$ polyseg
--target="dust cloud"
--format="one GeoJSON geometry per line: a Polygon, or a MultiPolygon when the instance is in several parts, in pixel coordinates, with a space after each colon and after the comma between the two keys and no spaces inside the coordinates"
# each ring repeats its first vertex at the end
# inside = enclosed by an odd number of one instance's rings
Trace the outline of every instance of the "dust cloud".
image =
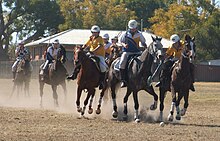
{"type": "MultiPolygon", "coordinates": [[[[11,79],[0,79],[0,106],[3,107],[24,108],[31,109],[51,110],[59,113],[72,114],[75,118],[79,117],[81,115],[77,111],[75,101],[76,103],[76,94],[77,86],[76,81],[66,81],[67,87],[67,96],[65,100],[65,98],[63,90],[61,86],[58,86],[57,90],[58,96],[59,107],[55,108],[52,94],[52,90],[50,85],[45,84],[44,88],[43,101],[43,107],[40,106],[40,99],[39,84],[37,79],[32,79],[30,83],[30,95],[25,95],[24,91],[18,91],[16,89],[12,95],[13,83],[11,79]]],[[[154,122],[158,120],[159,114],[159,102],[157,110],[153,111],[148,110],[150,106],[153,102],[153,97],[143,91],[139,91],[139,103],[140,107],[139,109],[140,113],[140,117],[143,122],[154,122]]],[[[108,120],[112,119],[112,109],[113,109],[111,97],[110,92],[106,92],[105,96],[102,103],[101,112],[100,116],[95,114],[98,103],[100,91],[97,88],[95,97],[93,101],[93,114],[89,115],[87,111],[88,111],[88,104],[86,111],[85,116],[89,118],[103,118],[108,120]]],[[[117,100],[119,116],[117,120],[121,121],[124,119],[122,118],[123,112],[123,98],[126,89],[119,89],[117,92],[117,100]]],[[[128,103],[128,121],[133,121],[134,107],[133,99],[131,94],[128,103]]],[[[81,106],[82,108],[86,94],[84,91],[81,97],[81,106]]],[[[164,111],[168,111],[166,106],[164,111]]]]}

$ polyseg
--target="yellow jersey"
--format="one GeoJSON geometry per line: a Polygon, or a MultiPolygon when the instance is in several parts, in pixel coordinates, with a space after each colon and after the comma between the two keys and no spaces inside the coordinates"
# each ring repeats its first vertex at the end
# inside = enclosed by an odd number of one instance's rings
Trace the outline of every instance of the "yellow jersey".
{"type": "Polygon", "coordinates": [[[179,59],[181,56],[181,54],[183,50],[184,45],[184,41],[181,40],[180,42],[180,46],[179,49],[177,49],[172,46],[167,49],[166,53],[168,56],[172,56],[179,59]]]}
{"type": "Polygon", "coordinates": [[[90,38],[85,45],[89,47],[91,52],[93,52],[95,56],[96,55],[97,55],[105,57],[105,53],[104,44],[103,38],[100,36],[96,37],[92,36],[90,36],[90,38]],[[100,48],[96,50],[96,49],[100,44],[100,48]]]}

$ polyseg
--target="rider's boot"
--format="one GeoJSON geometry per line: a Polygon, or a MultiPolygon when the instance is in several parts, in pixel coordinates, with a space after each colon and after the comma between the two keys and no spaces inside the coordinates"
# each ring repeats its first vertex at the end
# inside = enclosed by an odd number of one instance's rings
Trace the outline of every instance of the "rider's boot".
{"type": "Polygon", "coordinates": [[[100,86],[99,84],[99,90],[103,89],[104,85],[105,76],[105,72],[102,72],[100,75],[100,84],[99,82],[100,86]]]}
{"type": "Polygon", "coordinates": [[[121,79],[121,88],[122,88],[127,86],[127,82],[125,78],[126,78],[126,76],[125,72],[126,74],[125,69],[120,69],[121,79]]]}
{"type": "Polygon", "coordinates": [[[73,75],[68,76],[67,79],[70,80],[75,80],[76,79],[78,74],[80,70],[80,67],[76,67],[78,68],[75,68],[72,74],[73,75]]]}

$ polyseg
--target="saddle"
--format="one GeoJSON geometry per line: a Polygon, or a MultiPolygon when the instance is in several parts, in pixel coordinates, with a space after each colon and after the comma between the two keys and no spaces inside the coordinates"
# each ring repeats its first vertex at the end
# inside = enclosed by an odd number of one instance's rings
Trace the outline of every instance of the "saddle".
{"type": "Polygon", "coordinates": [[[100,60],[99,58],[93,55],[90,55],[89,57],[95,64],[97,69],[101,72],[101,69],[99,64],[100,60]]]}
{"type": "MultiPolygon", "coordinates": [[[[137,61],[138,63],[139,64],[141,63],[139,59],[139,56],[141,55],[137,55],[133,54],[135,55],[129,55],[128,60],[126,64],[125,70],[128,70],[129,66],[133,61],[137,61]]],[[[120,71],[119,65],[120,59],[117,59],[115,65],[114,66],[114,70],[119,71],[120,71]]],[[[139,66],[141,65],[137,65],[139,66]]]]}

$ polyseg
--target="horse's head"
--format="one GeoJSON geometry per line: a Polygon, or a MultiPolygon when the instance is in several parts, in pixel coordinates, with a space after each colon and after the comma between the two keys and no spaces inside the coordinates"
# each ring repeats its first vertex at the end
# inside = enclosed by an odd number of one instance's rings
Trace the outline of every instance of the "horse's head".
{"type": "Polygon", "coordinates": [[[17,71],[18,73],[24,70],[25,66],[25,60],[26,59],[23,58],[19,59],[19,61],[17,67],[17,71]]]}
{"type": "Polygon", "coordinates": [[[155,37],[151,36],[153,41],[148,47],[147,49],[149,53],[157,59],[161,60],[162,58],[162,51],[163,45],[161,43],[162,38],[157,36],[155,37]]]}
{"type": "Polygon", "coordinates": [[[195,38],[196,37],[191,38],[188,34],[186,35],[185,36],[185,49],[184,50],[185,54],[189,56],[191,62],[195,60],[196,51],[195,38]]]}
{"type": "Polygon", "coordinates": [[[82,47],[78,46],[74,48],[74,61],[75,63],[82,62],[87,58],[85,51],[83,51],[82,47]]]}

